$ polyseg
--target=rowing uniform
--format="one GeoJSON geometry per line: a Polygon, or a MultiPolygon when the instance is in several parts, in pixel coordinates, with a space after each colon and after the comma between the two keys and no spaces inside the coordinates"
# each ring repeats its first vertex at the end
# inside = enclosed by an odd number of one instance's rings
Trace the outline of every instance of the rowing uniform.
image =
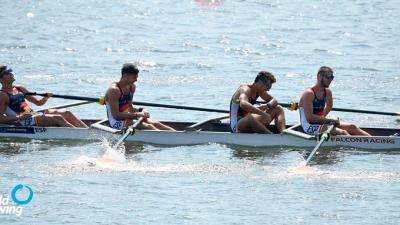
{"type": "MultiPolygon", "coordinates": [[[[249,113],[244,110],[244,109],[240,107],[240,100],[238,99],[233,99],[233,97],[231,98],[230,107],[230,122],[231,132],[238,132],[237,129],[237,125],[238,121],[244,117],[249,113]]],[[[257,99],[260,96],[256,95],[254,99],[251,97],[249,97],[249,103],[254,105],[255,104],[257,99]]]]}
{"type": "MultiPolygon", "coordinates": [[[[33,111],[26,102],[25,100],[24,93],[20,91],[20,90],[17,86],[13,88],[13,92],[12,94],[7,92],[5,92],[9,98],[9,102],[6,109],[5,113],[7,116],[16,117],[21,115],[25,113],[33,113],[33,111]],[[14,94],[14,88],[18,91],[16,92],[18,93],[14,94]]],[[[31,117],[29,117],[23,120],[19,120],[19,123],[24,126],[34,126],[38,125],[37,118],[40,114],[36,114],[31,117]]]]}
{"type": "MultiPolygon", "coordinates": [[[[119,108],[119,112],[128,112],[129,110],[130,104],[132,104],[133,94],[134,96],[134,90],[133,86],[130,86],[130,90],[125,96],[123,93],[121,88],[117,82],[116,85],[119,89],[121,95],[118,102],[119,108]]],[[[106,100],[105,104],[106,106],[108,119],[110,127],[117,129],[122,129],[127,126],[128,120],[129,119],[122,120],[118,120],[113,117],[109,103],[106,100]]]]}
{"type": "MultiPolygon", "coordinates": [[[[299,110],[300,114],[300,121],[303,129],[305,133],[312,135],[317,135],[321,133],[322,124],[310,124],[307,120],[305,116],[304,109],[302,106],[299,110]]],[[[314,115],[323,116],[323,112],[325,107],[326,101],[326,89],[324,89],[324,94],[322,99],[318,99],[313,88],[310,89],[314,92],[313,107],[313,113],[314,115]]]]}

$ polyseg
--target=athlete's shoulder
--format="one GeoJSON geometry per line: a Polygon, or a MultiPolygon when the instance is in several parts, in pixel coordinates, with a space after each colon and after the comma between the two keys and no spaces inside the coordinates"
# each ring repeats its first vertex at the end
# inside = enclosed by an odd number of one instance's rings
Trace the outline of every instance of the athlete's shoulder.
{"type": "Polygon", "coordinates": [[[326,88],[325,90],[327,95],[332,95],[332,90],[330,88],[326,88]]]}
{"type": "Polygon", "coordinates": [[[114,82],[110,84],[106,92],[106,96],[112,97],[116,97],[118,98],[120,94],[120,92],[119,88],[117,84],[117,82],[114,82]]]}
{"type": "Polygon", "coordinates": [[[27,90],[24,86],[19,84],[15,84],[14,86],[13,84],[13,88],[15,88],[20,91],[25,92],[27,92],[27,90]]]}
{"type": "Polygon", "coordinates": [[[304,90],[302,94],[303,96],[306,95],[314,95],[314,92],[311,87],[309,87],[305,89],[304,90]]]}
{"type": "Polygon", "coordinates": [[[249,92],[251,89],[252,88],[248,85],[246,84],[242,84],[239,86],[239,90],[246,92],[249,92]]]}
{"type": "Polygon", "coordinates": [[[0,93],[0,103],[8,102],[9,100],[9,98],[6,92],[2,91],[0,93]]]}

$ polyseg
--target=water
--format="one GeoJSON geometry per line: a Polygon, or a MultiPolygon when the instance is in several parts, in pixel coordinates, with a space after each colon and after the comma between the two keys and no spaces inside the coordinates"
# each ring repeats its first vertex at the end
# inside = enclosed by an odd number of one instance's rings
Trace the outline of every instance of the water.
{"type": "MultiPolygon", "coordinates": [[[[108,83],[118,79],[121,63],[138,62],[141,69],[135,100],[141,101],[202,107],[228,109],[230,96],[240,83],[251,82],[258,71],[267,69],[276,75],[277,81],[270,92],[282,102],[297,100],[303,89],[314,83],[318,68],[322,65],[332,65],[336,72],[332,86],[335,107],[397,112],[400,101],[399,23],[400,5],[396,0],[356,1],[224,1],[216,7],[201,6],[194,1],[68,1],[39,1],[23,2],[6,0],[1,3],[0,26],[3,32],[0,44],[0,62],[10,65],[16,73],[17,83],[22,83],[32,91],[98,97],[104,93],[108,83]]],[[[1,215],[1,224],[167,224],[400,224],[399,209],[400,155],[395,152],[375,152],[353,149],[327,149],[318,154],[313,162],[317,172],[310,174],[297,174],[292,171],[307,155],[307,149],[257,149],[216,144],[172,147],[145,145],[125,145],[126,161],[89,163],[100,158],[110,148],[106,141],[98,143],[83,143],[48,141],[32,141],[18,142],[4,139],[0,144],[0,194],[8,194],[17,183],[29,185],[34,191],[33,201],[26,206],[21,216],[1,215]]],[[[152,117],[162,120],[185,120],[196,121],[219,115],[212,113],[151,108],[152,117]]],[[[331,112],[345,120],[368,126],[398,127],[393,117],[347,113],[331,112]]],[[[105,118],[104,107],[94,104],[70,108],[81,118],[105,118]]],[[[294,122],[298,121],[298,113],[286,111],[287,121],[294,122]]],[[[70,102],[51,98],[46,106],[53,106],[70,102]]]]}

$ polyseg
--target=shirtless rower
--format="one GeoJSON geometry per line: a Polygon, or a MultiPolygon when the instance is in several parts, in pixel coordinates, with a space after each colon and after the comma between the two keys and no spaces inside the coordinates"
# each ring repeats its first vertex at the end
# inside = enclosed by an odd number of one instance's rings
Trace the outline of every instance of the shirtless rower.
{"type": "Polygon", "coordinates": [[[254,133],[272,133],[266,126],[274,120],[278,133],[281,133],[285,127],[285,117],[283,108],[278,103],[276,99],[267,92],[272,88],[272,84],[276,82],[274,75],[266,71],[260,71],[252,84],[241,84],[232,97],[230,107],[230,123],[232,132],[254,133]],[[268,103],[257,106],[255,104],[258,97],[260,97],[268,103]]]}

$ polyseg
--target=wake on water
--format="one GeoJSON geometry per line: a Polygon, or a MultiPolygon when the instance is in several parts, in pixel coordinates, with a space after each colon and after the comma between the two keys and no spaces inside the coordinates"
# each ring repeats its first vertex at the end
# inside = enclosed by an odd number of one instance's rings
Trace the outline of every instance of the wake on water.
{"type": "Polygon", "coordinates": [[[257,176],[251,176],[260,179],[267,179],[286,180],[302,178],[309,180],[319,180],[323,179],[332,180],[366,180],[382,182],[400,182],[400,172],[386,171],[336,171],[322,170],[315,167],[304,166],[304,159],[297,158],[293,164],[284,166],[279,164],[269,165],[264,165],[260,167],[256,162],[246,160],[236,163],[224,163],[220,164],[212,163],[198,163],[174,164],[149,162],[145,163],[139,162],[134,160],[126,159],[125,152],[125,146],[121,145],[117,150],[113,149],[111,143],[104,138],[101,144],[101,154],[97,157],[85,155],[80,155],[77,159],[56,165],[62,175],[63,171],[67,173],[96,171],[101,172],[113,171],[122,172],[154,172],[177,173],[191,173],[232,174],[250,174],[254,173],[261,170],[263,174],[261,178],[257,172],[257,176]]]}

